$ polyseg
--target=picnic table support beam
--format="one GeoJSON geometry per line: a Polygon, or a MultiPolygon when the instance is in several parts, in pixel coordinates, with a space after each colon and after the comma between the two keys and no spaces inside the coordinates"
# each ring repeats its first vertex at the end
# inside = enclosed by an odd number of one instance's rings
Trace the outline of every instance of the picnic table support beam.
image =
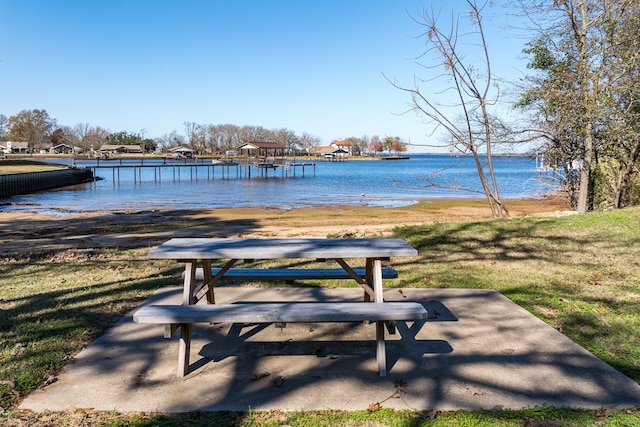
{"type": "Polygon", "coordinates": [[[211,260],[202,260],[202,266],[204,275],[204,279],[203,279],[207,289],[206,293],[207,297],[207,304],[215,304],[215,300],[214,287],[212,283],[211,266],[211,260]]]}
{"type": "Polygon", "coordinates": [[[215,304],[215,300],[214,293],[215,285],[224,275],[239,259],[230,259],[213,277],[211,274],[211,267],[210,260],[203,260],[204,283],[206,283],[208,287],[208,303],[215,304]]]}
{"type": "Polygon", "coordinates": [[[357,282],[359,286],[363,288],[365,292],[365,301],[371,300],[367,297],[375,297],[374,289],[370,286],[370,282],[368,282],[355,272],[352,267],[347,264],[344,259],[336,258],[336,262],[347,272],[349,276],[357,282]]]}

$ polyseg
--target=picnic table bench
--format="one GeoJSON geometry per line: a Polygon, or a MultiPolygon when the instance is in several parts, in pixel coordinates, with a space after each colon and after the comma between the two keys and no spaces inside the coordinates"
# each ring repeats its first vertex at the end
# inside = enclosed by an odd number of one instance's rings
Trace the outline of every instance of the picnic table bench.
{"type": "MultiPolygon", "coordinates": [[[[296,280],[345,280],[353,278],[344,268],[269,268],[265,269],[257,268],[230,268],[224,271],[220,277],[223,279],[243,281],[255,280],[270,281],[282,281],[290,284],[296,280]]],[[[389,268],[382,268],[382,279],[392,279],[398,277],[398,273],[395,269],[389,268]]],[[[195,272],[195,280],[205,280],[204,268],[197,268],[195,272]]],[[[354,268],[353,270],[356,275],[364,279],[366,276],[366,268],[354,268]]],[[[222,270],[221,268],[211,268],[211,277],[215,277],[219,275],[222,270]]]]}
{"type": "MultiPolygon", "coordinates": [[[[180,328],[178,378],[188,374],[189,368],[192,323],[299,323],[332,322],[357,322],[370,321],[376,323],[376,357],[380,376],[386,376],[385,322],[423,319],[427,317],[427,310],[418,302],[388,302],[372,303],[350,302],[292,302],[266,303],[247,303],[198,305],[150,305],[141,307],[133,316],[134,322],[141,323],[171,325],[180,328]]],[[[172,335],[165,328],[165,337],[168,338],[172,335]]]]}

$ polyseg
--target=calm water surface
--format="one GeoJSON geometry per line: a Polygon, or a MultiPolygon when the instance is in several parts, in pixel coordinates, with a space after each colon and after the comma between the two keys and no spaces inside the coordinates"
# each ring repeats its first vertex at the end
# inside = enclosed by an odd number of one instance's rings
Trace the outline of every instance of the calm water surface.
{"type": "MultiPolygon", "coordinates": [[[[315,162],[315,169],[307,166],[303,178],[301,167],[296,167],[295,178],[291,169],[288,177],[283,177],[280,168],[276,175],[270,170],[268,178],[256,176],[255,167],[252,178],[238,175],[234,166],[223,176],[221,167],[216,168],[213,177],[201,168],[196,178],[187,167],[175,172],[166,168],[159,173],[157,168],[142,169],[142,180],[129,169],[122,169],[118,175],[110,169],[100,169],[98,173],[103,179],[94,183],[46,192],[15,197],[1,201],[0,211],[29,211],[58,213],[109,210],[138,210],[201,208],[265,207],[280,209],[339,204],[345,205],[400,206],[416,203],[420,199],[454,197],[483,197],[473,159],[433,154],[412,154],[408,160],[315,162]]],[[[495,158],[494,163],[501,194],[504,198],[519,198],[540,197],[557,189],[559,182],[548,172],[543,173],[536,171],[536,159],[513,156],[495,158]]],[[[101,161],[99,165],[140,164],[140,161],[116,161],[101,161]]],[[[163,160],[144,160],[145,165],[161,165],[163,160]]],[[[95,165],[95,161],[80,161],[77,166],[95,165]]],[[[51,162],[66,163],[52,158],[51,162]]],[[[180,166],[180,162],[168,162],[180,166]]]]}

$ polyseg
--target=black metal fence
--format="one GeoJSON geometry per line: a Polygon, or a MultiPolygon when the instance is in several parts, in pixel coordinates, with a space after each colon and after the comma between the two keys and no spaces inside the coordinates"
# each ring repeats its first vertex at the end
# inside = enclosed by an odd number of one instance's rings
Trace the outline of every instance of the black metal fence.
{"type": "Polygon", "coordinates": [[[59,170],[0,175],[0,198],[10,197],[16,195],[25,194],[89,182],[94,180],[93,174],[91,170],[87,169],[63,169],[59,170]]]}

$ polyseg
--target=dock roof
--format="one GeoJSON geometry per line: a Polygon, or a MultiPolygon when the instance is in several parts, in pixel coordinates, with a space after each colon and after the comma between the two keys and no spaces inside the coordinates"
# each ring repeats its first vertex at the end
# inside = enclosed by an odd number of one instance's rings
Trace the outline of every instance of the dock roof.
{"type": "Polygon", "coordinates": [[[282,149],[280,150],[286,149],[286,146],[278,143],[272,142],[253,141],[244,144],[237,148],[239,150],[254,149],[282,149]]]}

